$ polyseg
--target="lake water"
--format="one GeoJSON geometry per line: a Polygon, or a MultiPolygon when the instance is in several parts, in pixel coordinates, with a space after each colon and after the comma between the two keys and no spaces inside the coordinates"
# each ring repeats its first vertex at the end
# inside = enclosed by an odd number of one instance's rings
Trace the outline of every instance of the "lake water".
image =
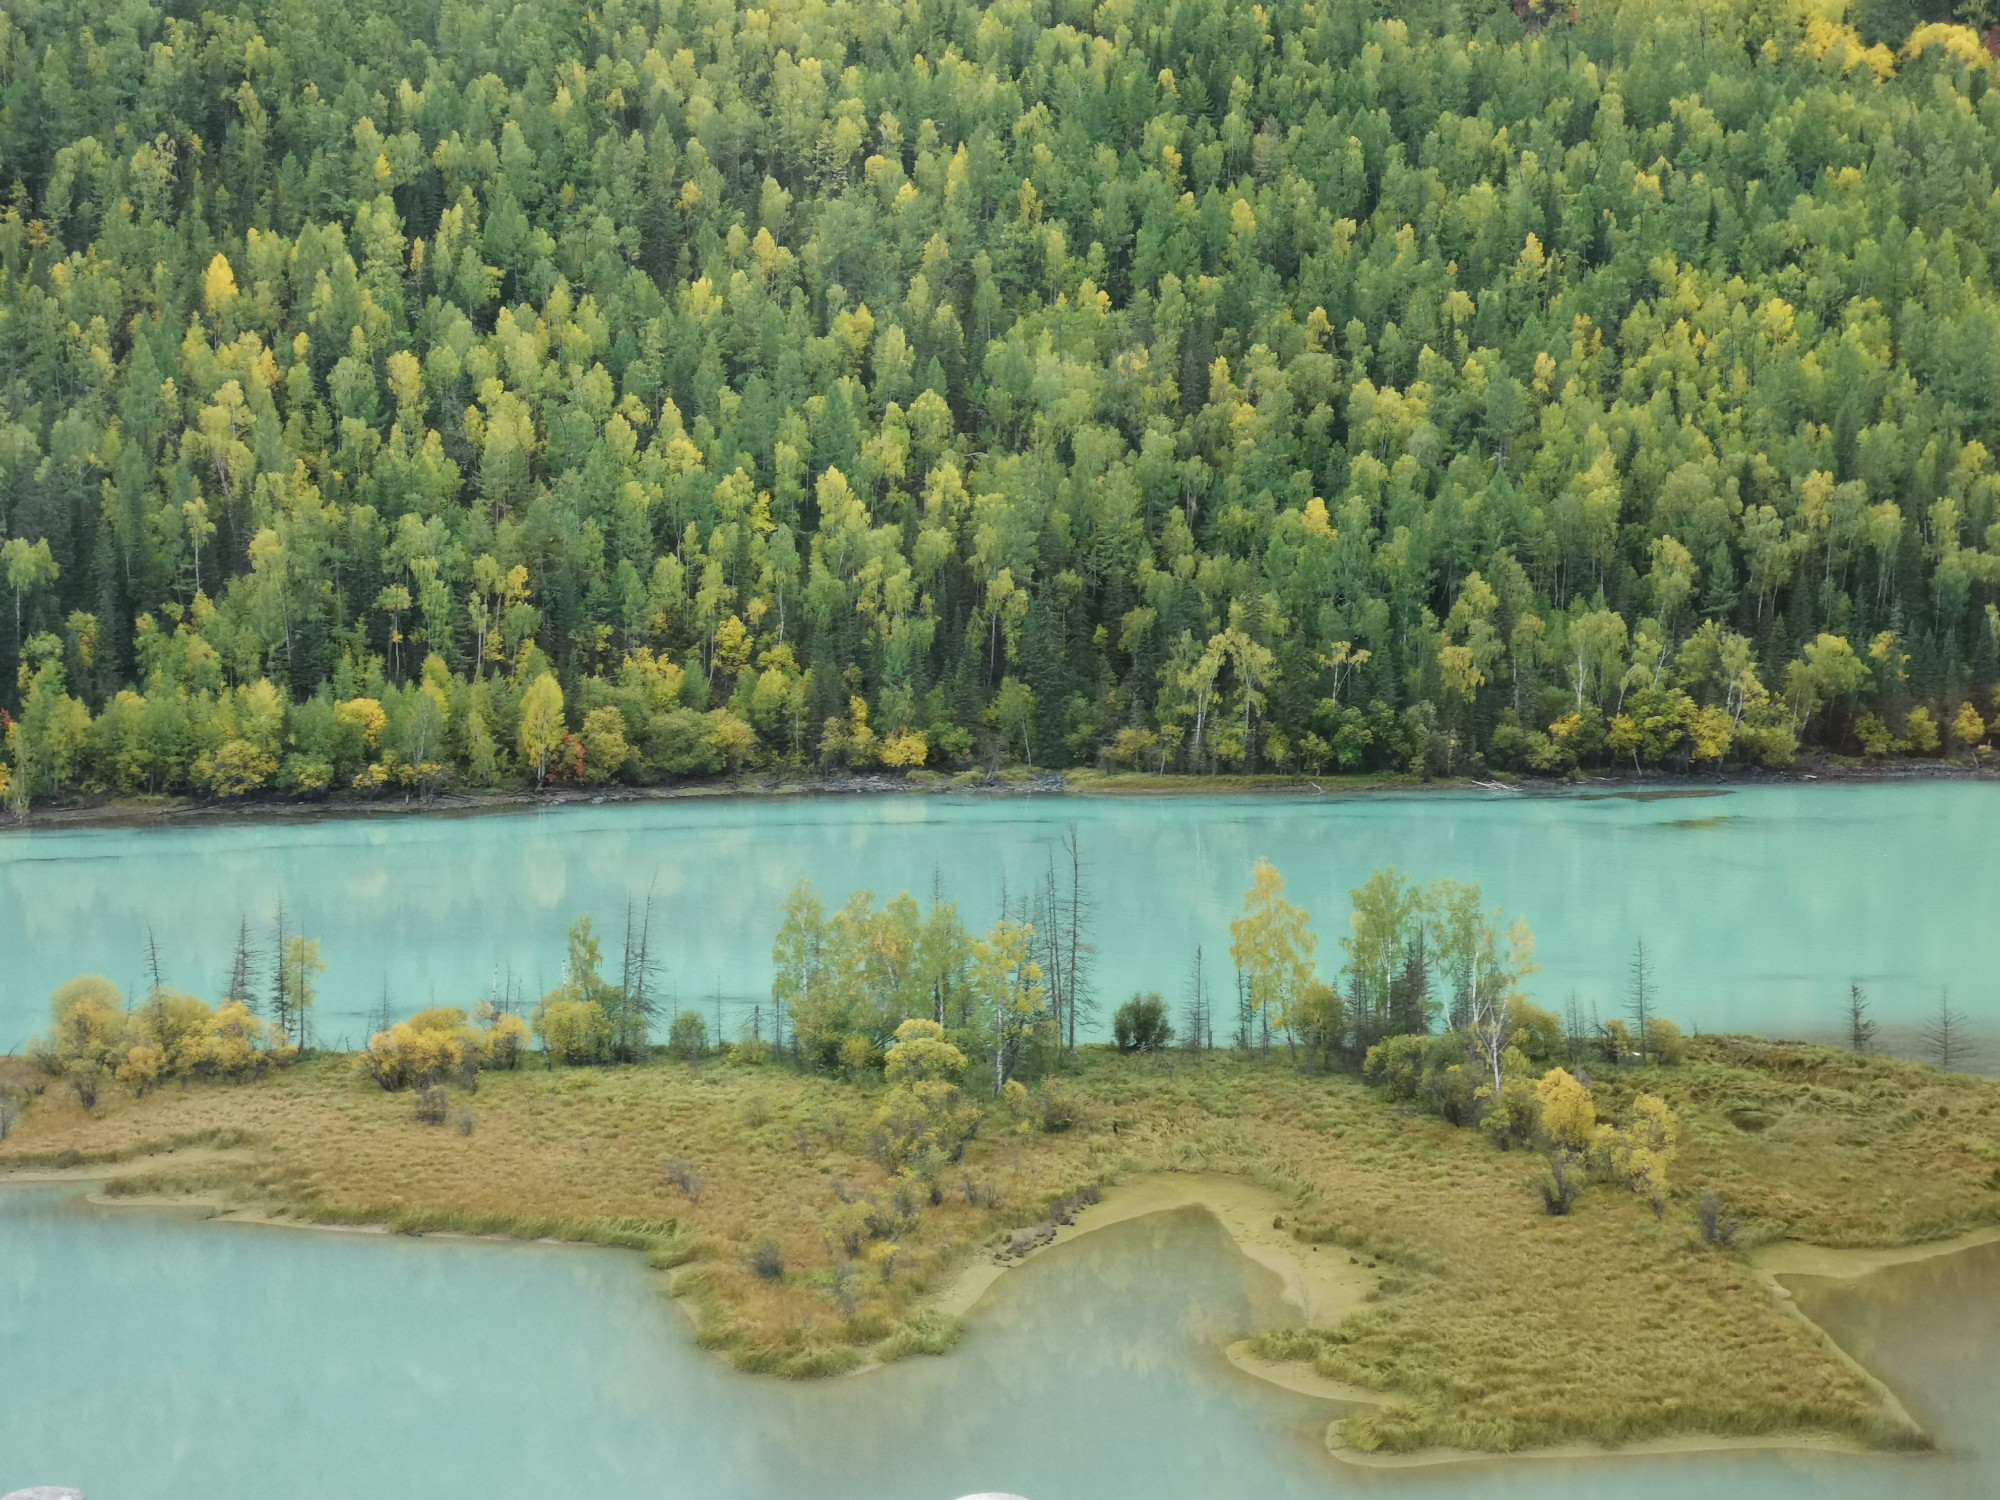
{"type": "Polygon", "coordinates": [[[1617,1014],[1634,943],[1643,937],[1655,961],[1661,1011],[1699,1029],[1828,1036],[1838,1027],[1850,979],[1867,987],[1888,1040],[1908,1040],[1948,986],[1954,1002],[2000,1038],[2000,928],[1989,871],[2000,823],[2000,786],[1948,783],[1751,786],[1716,795],[1377,794],[1320,798],[886,796],[699,799],[485,815],[261,821],[162,828],[16,831],[0,836],[0,1050],[13,1049],[44,1024],[49,990],[82,971],[143,991],[149,933],[169,982],[212,998],[224,982],[241,917],[265,940],[281,899],[290,924],[320,938],[328,965],[316,1025],[321,1040],[358,1045],[384,990],[399,1013],[437,1002],[471,1006],[501,986],[532,998],[559,980],[565,927],[580,914],[597,918],[613,962],[627,904],[656,896],[655,942],[681,1006],[723,1007],[731,1035],[769,995],[769,952],[782,900],[799,879],[811,877],[830,906],[857,889],[928,894],[935,876],[981,928],[1042,878],[1066,824],[1077,826],[1096,899],[1097,990],[1112,1005],[1136,989],[1159,989],[1178,1011],[1197,944],[1226,1005],[1228,929],[1258,856],[1271,857],[1314,916],[1323,968],[1335,970],[1352,888],[1378,866],[1484,882],[1488,899],[1529,920],[1540,940],[1536,996],[1557,1011],[1571,994],[1617,1014]]]}
{"type": "Polygon", "coordinates": [[[700,1351],[637,1257],[623,1253],[264,1229],[90,1205],[69,1188],[0,1189],[0,1484],[77,1483],[95,1500],[343,1500],[389,1494],[529,1500],[588,1495],[601,1500],[940,1500],[998,1486],[1040,1500],[1301,1500],[1335,1494],[1566,1500],[1880,1500],[1970,1500],[2000,1492],[1991,1412],[1999,1408],[2000,1260],[1966,1257],[1898,1269],[1807,1304],[1861,1351],[1946,1439],[1938,1456],[1848,1457],[1773,1454],[1376,1472],[1338,1466],[1321,1447],[1329,1406],[1272,1390],[1230,1369],[1220,1349],[1274,1311],[1272,1279],[1243,1259],[1211,1218],[1194,1209],[1119,1224],[1056,1248],[1009,1275],[976,1313],[959,1351],[850,1379],[798,1384],[736,1374],[700,1351]]]}

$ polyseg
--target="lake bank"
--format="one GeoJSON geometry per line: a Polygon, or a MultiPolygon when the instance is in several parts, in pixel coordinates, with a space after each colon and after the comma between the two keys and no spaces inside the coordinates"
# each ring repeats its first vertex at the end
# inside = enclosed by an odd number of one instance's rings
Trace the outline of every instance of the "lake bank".
{"type": "MultiPolygon", "coordinates": [[[[1078,1239],[1143,1219],[1199,1208],[1225,1233],[1238,1254],[1277,1284],[1277,1299],[1309,1325],[1333,1325],[1365,1306],[1380,1291],[1380,1268],[1338,1248],[1301,1244],[1282,1229],[1289,1194],[1246,1178],[1198,1172],[1142,1174],[1108,1187],[1099,1200],[1026,1247],[968,1263],[926,1302],[954,1319],[975,1315],[1007,1279],[1007,1273],[1078,1239]]],[[[1340,1464],[1371,1470],[1494,1469],[1573,1462],[1778,1453],[1855,1456],[1877,1450],[1850,1435],[1808,1430],[1745,1435],[1685,1433],[1609,1445],[1580,1442],[1544,1445],[1500,1454],[1442,1446],[1408,1453],[1367,1452],[1346,1443],[1337,1418],[1326,1424],[1325,1451],[1340,1464]]],[[[1788,1242],[1752,1251],[1750,1259],[1777,1287],[1777,1275],[1801,1274],[1855,1282],[1888,1267],[1909,1265],[2000,1242],[2000,1227],[1933,1244],[1869,1249],[1837,1249],[1788,1242]]],[[[86,1201],[108,1208],[198,1213],[212,1223],[388,1237],[387,1224],[324,1225],[234,1203],[213,1190],[178,1193],[91,1192],[86,1201]]],[[[1239,1339],[1222,1351],[1231,1367],[1265,1387],[1341,1406],[1382,1406],[1393,1397],[1323,1376],[1309,1366],[1259,1357],[1251,1339],[1239,1339]]],[[[0,1188],[118,1182],[151,1173],[242,1160],[242,1150],[186,1148],[92,1166],[0,1172],[0,1188]]],[[[1929,1448],[1930,1441],[1874,1372],[1862,1371],[1911,1429],[1908,1447],[1929,1448]]],[[[417,1237],[439,1241],[506,1242],[507,1236],[430,1231],[417,1237]]],[[[1831,1334],[1805,1321],[1857,1371],[1864,1368],[1831,1334]]],[[[566,1242],[546,1239],[527,1243],[556,1248],[566,1242]]],[[[850,1374],[884,1368],[871,1360],[850,1374]]]]}
{"type": "Polygon", "coordinates": [[[0,833],[61,829],[176,827],[377,818],[459,817],[583,806],[638,805],[724,799],[760,800],[883,795],[1007,797],[1313,797],[1478,791],[1555,795],[1605,789],[1694,794],[1752,787],[1829,782],[1860,784],[2000,780],[2000,771],[1991,764],[1927,760],[1883,763],[1808,762],[1782,770],[1739,768],[1717,773],[1593,772],[1558,778],[1527,775],[1415,777],[1381,773],[1199,775],[1015,768],[999,772],[921,772],[701,779],[649,786],[607,785],[448,791],[429,796],[335,795],[314,799],[257,796],[223,802],[185,797],[135,797],[35,806],[24,815],[0,818],[0,833]]]}
{"type": "Polygon", "coordinates": [[[1349,1078],[1305,1078],[1257,1061],[1084,1055],[1070,1082],[1085,1096],[1085,1117],[1055,1135],[999,1110],[927,1201],[869,1157],[870,1089],[768,1069],[671,1065],[490,1075],[461,1103],[477,1123],[468,1133],[416,1124],[407,1095],[382,1094],[331,1057],[248,1084],[174,1086],[85,1113],[54,1091],[35,1101],[0,1151],[0,1167],[107,1176],[88,1156],[121,1156],[119,1196],[195,1199],[198,1213],[250,1211],[287,1221],[615,1244],[647,1252],[695,1320],[697,1342],[748,1372],[837,1374],[894,1354],[941,1351],[989,1291],[1042,1261],[1038,1248],[1192,1204],[1205,1207],[1273,1282],[1296,1330],[1278,1350],[1292,1375],[1371,1391],[1381,1403],[1347,1439],[1382,1451],[1534,1450],[1807,1426],[1864,1445],[1908,1442],[1869,1378],[1779,1303],[1749,1257],[1703,1244],[1689,1217],[1693,1195],[1719,1185],[1750,1237],[1919,1242],[1992,1224],[1982,1142],[2000,1139],[2000,1087],[1884,1061],[1721,1052],[1703,1041],[1690,1065],[1610,1078],[1605,1107],[1640,1080],[1676,1101],[1691,1134],[1673,1205],[1661,1220],[1623,1191],[1594,1187],[1568,1219],[1542,1215],[1529,1178],[1535,1161],[1396,1107],[1349,1078]],[[1734,1102],[1755,1096],[1776,1118],[1755,1135],[1731,1123],[1734,1102]],[[695,1197],[661,1180],[659,1163],[672,1155],[695,1168],[695,1197]],[[1841,1157],[1827,1141],[1860,1128],[1871,1145],[1841,1157]],[[185,1154],[139,1163],[147,1147],[179,1141],[185,1154]]]}

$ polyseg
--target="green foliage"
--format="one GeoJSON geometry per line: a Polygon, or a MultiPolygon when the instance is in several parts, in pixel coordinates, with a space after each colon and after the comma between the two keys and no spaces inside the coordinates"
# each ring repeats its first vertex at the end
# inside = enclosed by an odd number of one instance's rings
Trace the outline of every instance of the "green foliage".
{"type": "Polygon", "coordinates": [[[788,899],[773,949],[773,1000],[789,1018],[802,1053],[817,1066],[854,1068],[862,1050],[870,1054],[857,1064],[866,1068],[910,1017],[931,1017],[948,1033],[969,1041],[978,1028],[970,976],[972,945],[958,921],[955,904],[936,902],[924,913],[906,893],[877,908],[872,893],[856,892],[842,908],[828,916],[809,883],[802,882],[788,899]]]}
{"type": "Polygon", "coordinates": [[[1173,1034],[1165,1002],[1157,993],[1149,992],[1135,995],[1119,1006],[1113,1017],[1113,1037],[1118,1049],[1127,1052],[1147,1052],[1160,1050],[1171,1042],[1173,1034]]]}
{"type": "Polygon", "coordinates": [[[673,1057],[685,1062],[700,1061],[708,1048],[708,1027],[705,1019],[698,1011],[688,1010],[676,1015],[669,1028],[668,1050],[673,1057]]]}
{"type": "Polygon", "coordinates": [[[1684,1062],[1687,1054],[1687,1040],[1677,1024],[1663,1017],[1649,1016],[1645,1024],[1643,1051],[1648,1060],[1655,1065],[1678,1065],[1684,1062]]]}
{"type": "Polygon", "coordinates": [[[1120,764],[1151,772],[1569,772],[1581,766],[1785,765],[1802,747],[1921,754],[1982,744],[1963,708],[2000,674],[1996,230],[1980,189],[1998,130],[1977,37],[1923,5],[1873,0],[1848,23],[1798,9],[1619,0],[1569,13],[1423,6],[1393,17],[1291,1],[1194,15],[1163,0],[1075,13],[781,0],[745,31],[690,5],[507,8],[456,0],[444,24],[413,25],[400,0],[179,7],[135,25],[122,0],[22,0],[0,39],[0,658],[9,805],[96,791],[296,796],[711,775],[753,767],[1120,764]]]}
{"type": "Polygon", "coordinates": [[[587,1064],[604,1062],[609,1059],[613,1034],[610,1020],[603,1006],[594,1000],[555,998],[544,1003],[538,1013],[535,1029],[550,1059],[567,1064],[587,1064]]]}

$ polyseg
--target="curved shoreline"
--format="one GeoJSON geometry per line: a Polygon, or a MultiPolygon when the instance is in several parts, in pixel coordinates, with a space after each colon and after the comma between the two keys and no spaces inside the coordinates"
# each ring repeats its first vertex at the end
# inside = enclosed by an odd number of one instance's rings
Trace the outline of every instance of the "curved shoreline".
{"type": "MultiPolygon", "coordinates": [[[[1278,1189],[1226,1172],[1138,1172],[1105,1189],[1100,1199],[1017,1252],[1005,1247],[966,1263],[920,1306],[957,1320],[972,1314],[1011,1269],[1049,1248],[1133,1219],[1195,1206],[1210,1213],[1245,1257],[1277,1279],[1280,1299],[1306,1326],[1331,1327],[1368,1302],[1381,1285],[1378,1267],[1338,1245],[1301,1243],[1289,1230],[1290,1198],[1278,1189]]],[[[1773,1451],[1862,1456],[1896,1452],[1840,1433],[1805,1428],[1750,1435],[1683,1433],[1610,1445],[1579,1441],[1502,1452],[1437,1446],[1406,1453],[1367,1452],[1345,1444],[1338,1416],[1327,1423],[1324,1441],[1329,1457],[1343,1464],[1378,1470],[1773,1451]]],[[[1943,1240],[1898,1247],[1841,1248],[1787,1240],[1751,1250],[1747,1261],[1774,1298],[1876,1393],[1884,1416],[1927,1447],[1931,1439],[1891,1389],[1803,1311],[1783,1278],[1805,1276],[1855,1282],[1882,1268],[1927,1260],[2000,1241],[2000,1224],[1943,1240]]],[[[199,1210],[212,1221],[332,1233],[386,1235],[397,1232],[387,1223],[323,1223],[290,1215],[280,1207],[237,1200],[221,1187],[114,1195],[100,1188],[83,1196],[95,1205],[146,1210],[199,1210]]],[[[176,1165],[246,1165],[253,1155],[246,1147],[187,1147],[107,1162],[0,1172],[0,1186],[105,1184],[144,1174],[169,1161],[176,1165]]],[[[1301,1361],[1272,1361],[1254,1354],[1248,1337],[1226,1346],[1223,1356],[1238,1373],[1280,1390],[1337,1405],[1384,1406],[1395,1396],[1328,1377],[1301,1361]]],[[[417,1237],[604,1249],[588,1242],[426,1229],[417,1237]]],[[[672,1273],[661,1273],[659,1287],[698,1326],[692,1306],[674,1290],[672,1273]]],[[[883,1367],[884,1361],[866,1354],[845,1376],[883,1367]]]]}
{"type": "Polygon", "coordinates": [[[1290,1206],[1285,1194],[1246,1178],[1219,1173],[1166,1172],[1134,1173],[1104,1190],[1100,1200],[1077,1211],[1070,1223],[1057,1226],[1052,1236],[1016,1254],[989,1255],[971,1261],[925,1300],[928,1307],[958,1318],[970,1313],[1011,1268],[1049,1248],[1126,1220],[1187,1207],[1200,1207],[1212,1213],[1243,1255],[1278,1278],[1282,1298],[1306,1323],[1326,1326],[1340,1321],[1370,1299],[1381,1280],[1375,1269],[1336,1245],[1308,1245],[1295,1239],[1288,1228],[1290,1206]]]}

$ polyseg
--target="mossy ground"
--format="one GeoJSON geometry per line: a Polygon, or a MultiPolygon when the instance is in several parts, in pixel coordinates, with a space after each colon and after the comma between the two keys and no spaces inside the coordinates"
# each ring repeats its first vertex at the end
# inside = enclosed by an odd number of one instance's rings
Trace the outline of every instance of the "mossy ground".
{"type": "Polygon", "coordinates": [[[1540,1213],[1534,1158],[1396,1107],[1349,1076],[1303,1077],[1273,1058],[1083,1055],[1067,1080],[1091,1101],[1076,1129],[1047,1135],[997,1109],[936,1192],[890,1177],[866,1152],[869,1088],[772,1068],[676,1065],[485,1074],[477,1094],[455,1097],[472,1129],[418,1124],[408,1094],[387,1095],[358,1079],[344,1058],[321,1058],[251,1084],[170,1086],[139,1100],[108,1096],[88,1115],[58,1086],[38,1097],[0,1148],[0,1167],[135,1155],[178,1141],[251,1147],[241,1160],[161,1168],[122,1184],[127,1192],[222,1188],[309,1219],[579,1239],[644,1248],[677,1271],[704,1342],[749,1369],[824,1374],[876,1357],[945,1349],[953,1333],[922,1301],[979,1247],[1060,1211],[1080,1190],[1124,1172],[1203,1169],[1243,1173],[1292,1194],[1294,1233],[1388,1268],[1376,1302],[1336,1328],[1267,1336],[1264,1348],[1390,1395],[1392,1404],[1348,1422],[1349,1442],[1401,1450],[1437,1443],[1501,1451],[1562,1441],[1810,1428],[1897,1442],[1866,1383],[1773,1300],[1739,1247],[1784,1235],[1832,1244],[1906,1244],[2000,1220],[2000,1084],[1806,1047],[1706,1038],[1681,1068],[1623,1071],[1595,1082],[1606,1114],[1640,1086],[1667,1095],[1689,1125],[1672,1202],[1663,1215],[1621,1189],[1593,1186],[1567,1219],[1540,1213]],[[1691,1205],[1711,1188],[1742,1227],[1737,1248],[1711,1246],[1696,1230],[1691,1205]],[[662,1164],[678,1157],[701,1178],[698,1199],[666,1180],[662,1164]]]}

